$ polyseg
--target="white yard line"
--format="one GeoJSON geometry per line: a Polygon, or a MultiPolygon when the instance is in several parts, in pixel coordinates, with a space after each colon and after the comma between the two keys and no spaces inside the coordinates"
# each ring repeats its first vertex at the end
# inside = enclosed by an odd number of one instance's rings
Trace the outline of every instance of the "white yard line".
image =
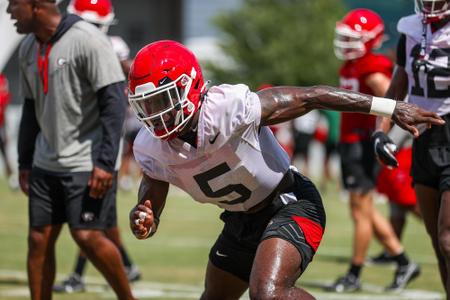
{"type": "MultiPolygon", "coordinates": [[[[397,294],[389,294],[383,293],[383,288],[379,286],[368,284],[363,284],[362,288],[362,292],[347,294],[343,294],[320,292],[311,292],[319,300],[443,300],[443,294],[435,292],[420,290],[413,290],[409,289],[397,294]]],[[[201,286],[182,284],[172,284],[168,283],[140,281],[132,285],[133,294],[140,299],[164,298],[175,299],[198,299],[203,289],[201,286]]],[[[101,294],[101,297],[107,299],[114,299],[115,295],[102,278],[96,277],[86,277],[86,286],[87,292],[101,294]]],[[[26,286],[18,288],[4,289],[0,290],[0,299],[3,297],[25,297],[29,296],[28,288],[26,286]]],[[[5,270],[0,270],[0,282],[3,279],[13,279],[26,281],[26,272],[5,270]]],[[[314,286],[316,287],[325,286],[331,282],[326,281],[303,281],[304,286],[314,286]]],[[[241,299],[249,299],[247,294],[241,299]]]]}

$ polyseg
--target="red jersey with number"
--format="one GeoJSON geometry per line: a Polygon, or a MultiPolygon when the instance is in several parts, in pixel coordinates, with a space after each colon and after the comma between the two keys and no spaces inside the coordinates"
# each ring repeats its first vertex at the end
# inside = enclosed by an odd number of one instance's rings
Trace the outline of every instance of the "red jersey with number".
{"type": "Polygon", "coordinates": [[[6,108],[9,103],[10,99],[10,95],[8,86],[8,82],[6,78],[3,74],[0,74],[0,127],[4,126],[6,108]]]}
{"type": "MultiPolygon", "coordinates": [[[[381,73],[391,78],[393,69],[393,64],[386,56],[369,53],[369,54],[361,58],[344,63],[339,72],[340,76],[340,87],[354,91],[363,93],[373,95],[372,89],[365,84],[366,80],[369,75],[376,73],[381,73]]],[[[356,113],[342,113],[340,132],[341,132],[340,141],[346,143],[354,143],[363,140],[369,139],[376,125],[376,116],[356,113]]]]}

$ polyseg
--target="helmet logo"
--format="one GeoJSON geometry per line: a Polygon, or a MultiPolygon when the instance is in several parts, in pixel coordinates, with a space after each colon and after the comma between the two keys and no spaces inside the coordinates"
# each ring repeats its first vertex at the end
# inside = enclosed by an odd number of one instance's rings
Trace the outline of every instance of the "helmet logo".
{"type": "Polygon", "coordinates": [[[166,77],[162,78],[158,83],[158,86],[161,86],[170,82],[171,82],[170,78],[166,77]]]}

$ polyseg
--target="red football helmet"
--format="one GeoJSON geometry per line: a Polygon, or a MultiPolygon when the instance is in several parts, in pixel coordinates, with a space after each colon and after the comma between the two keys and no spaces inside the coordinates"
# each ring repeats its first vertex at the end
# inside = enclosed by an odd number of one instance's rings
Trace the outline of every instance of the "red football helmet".
{"type": "Polygon", "coordinates": [[[102,30],[106,32],[109,26],[113,24],[115,16],[112,5],[111,0],[72,0],[67,7],[67,12],[75,14],[81,17],[85,20],[91,23],[98,25],[102,30]]]}
{"type": "Polygon", "coordinates": [[[204,86],[204,82],[200,66],[194,54],[183,45],[177,42],[168,40],[162,40],[147,45],[138,52],[134,60],[129,73],[129,101],[137,117],[155,137],[163,139],[170,139],[175,137],[187,124],[201,105],[201,96],[204,86]]]}
{"type": "Polygon", "coordinates": [[[415,0],[415,9],[416,13],[421,14],[427,22],[433,22],[438,21],[450,13],[450,0],[415,0]]]}
{"type": "Polygon", "coordinates": [[[334,45],[335,54],[339,59],[350,60],[358,58],[363,56],[371,50],[380,46],[381,46],[384,32],[384,23],[380,16],[375,12],[368,9],[356,9],[351,11],[340,21],[336,23],[334,45]]]}

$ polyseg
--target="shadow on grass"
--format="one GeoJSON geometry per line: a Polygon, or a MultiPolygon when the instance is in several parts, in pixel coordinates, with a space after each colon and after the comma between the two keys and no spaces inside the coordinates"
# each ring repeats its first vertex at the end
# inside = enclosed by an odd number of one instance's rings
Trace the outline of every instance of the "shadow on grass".
{"type": "Polygon", "coordinates": [[[348,264],[350,261],[350,257],[348,256],[330,255],[328,254],[318,254],[316,259],[327,262],[332,262],[342,264],[348,264]]]}

